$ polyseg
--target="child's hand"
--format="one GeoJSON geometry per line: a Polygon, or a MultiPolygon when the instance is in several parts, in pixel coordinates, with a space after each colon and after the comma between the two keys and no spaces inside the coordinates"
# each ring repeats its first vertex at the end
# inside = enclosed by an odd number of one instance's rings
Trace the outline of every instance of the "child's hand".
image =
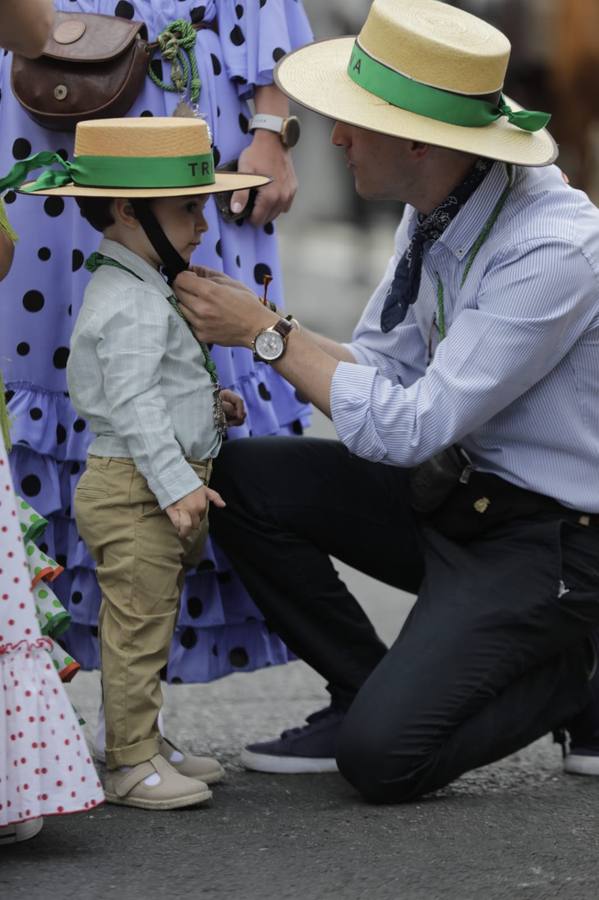
{"type": "Polygon", "coordinates": [[[175,503],[166,507],[165,511],[181,538],[186,538],[193,530],[197,530],[207,513],[208,507],[210,502],[221,508],[226,505],[219,493],[205,486],[203,486],[186,495],[175,503]]]}
{"type": "Polygon", "coordinates": [[[246,412],[244,402],[241,396],[228,389],[224,389],[220,391],[220,396],[224,411],[227,425],[235,426],[242,425],[246,418],[246,412]]]}

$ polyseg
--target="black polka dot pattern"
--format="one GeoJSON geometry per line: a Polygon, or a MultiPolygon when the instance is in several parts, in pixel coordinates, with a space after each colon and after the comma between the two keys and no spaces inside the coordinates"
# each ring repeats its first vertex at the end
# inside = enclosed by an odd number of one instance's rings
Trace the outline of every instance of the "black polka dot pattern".
{"type": "Polygon", "coordinates": [[[221,154],[218,148],[219,147],[214,146],[213,148],[214,166],[218,167],[221,158],[221,154]]]}
{"type": "Polygon", "coordinates": [[[141,117],[152,117],[154,114],[149,110],[145,110],[141,112],[141,117]]]}
{"type": "Polygon", "coordinates": [[[43,415],[42,410],[37,407],[32,407],[29,412],[30,417],[33,421],[37,421],[41,419],[43,415]]]}
{"type": "Polygon", "coordinates": [[[213,72],[215,76],[219,76],[222,72],[222,65],[219,59],[215,54],[211,53],[211,60],[212,64],[213,72]]]}
{"type": "Polygon", "coordinates": [[[291,427],[294,434],[301,435],[304,433],[304,429],[300,420],[294,420],[291,427]]]}
{"type": "Polygon", "coordinates": [[[61,197],[51,196],[52,197],[47,197],[44,203],[44,210],[47,215],[51,217],[58,217],[64,211],[64,201],[61,197]]]}
{"type": "Polygon", "coordinates": [[[258,263],[254,268],[254,279],[258,285],[262,285],[264,280],[265,275],[272,277],[272,272],[270,268],[267,264],[263,263],[258,263]]]}
{"type": "Polygon", "coordinates": [[[203,4],[199,6],[191,9],[190,14],[190,19],[192,23],[196,23],[200,22],[204,19],[206,8],[203,4]]]}
{"type": "Polygon", "coordinates": [[[268,401],[272,400],[272,396],[264,383],[260,382],[258,386],[258,391],[259,395],[263,400],[268,401]]]}
{"type": "Polygon", "coordinates": [[[9,191],[4,195],[3,199],[5,204],[10,204],[14,203],[17,198],[17,194],[13,191],[9,191]]]}
{"type": "Polygon", "coordinates": [[[82,595],[80,591],[74,591],[71,596],[71,601],[73,604],[77,604],[81,603],[82,599],[82,595]]]}
{"type": "Polygon", "coordinates": [[[38,495],[41,489],[41,483],[39,477],[33,474],[28,474],[21,481],[21,491],[28,497],[34,497],[38,495]]]}
{"type": "Polygon", "coordinates": [[[244,8],[242,4],[236,4],[235,9],[236,15],[238,19],[242,18],[244,14],[244,8]]]}
{"type": "Polygon", "coordinates": [[[58,445],[62,444],[66,441],[67,435],[66,429],[63,425],[59,423],[56,428],[56,441],[58,445]]]}
{"type": "Polygon", "coordinates": [[[222,243],[220,239],[216,242],[215,248],[215,252],[216,252],[218,256],[222,258],[222,243]]]}
{"type": "Polygon", "coordinates": [[[235,647],[230,650],[229,655],[229,659],[232,666],[236,668],[242,668],[248,665],[249,659],[247,652],[243,647],[235,647]]]}
{"type": "Polygon", "coordinates": [[[203,611],[203,604],[200,598],[196,596],[190,596],[187,600],[187,607],[189,615],[193,618],[197,618],[200,617],[203,611]]]}
{"type": "Polygon", "coordinates": [[[195,632],[192,628],[186,628],[181,635],[180,641],[182,646],[187,649],[192,649],[196,645],[197,641],[197,636],[195,632]]]}
{"type": "Polygon", "coordinates": [[[247,134],[249,126],[249,121],[247,117],[242,113],[240,113],[238,119],[240,128],[243,134],[247,134]]]}
{"type": "Polygon", "coordinates": [[[49,248],[45,247],[41,247],[38,251],[38,257],[41,261],[45,261],[49,260],[51,256],[51,252],[49,248]]]}
{"type": "Polygon", "coordinates": [[[21,356],[25,356],[29,354],[30,350],[30,345],[26,342],[20,342],[17,346],[17,353],[21,356]]]}
{"type": "Polygon", "coordinates": [[[274,226],[272,222],[269,222],[265,224],[263,228],[264,232],[268,235],[272,235],[274,232],[274,226]]]}
{"type": "Polygon", "coordinates": [[[285,56],[285,52],[282,48],[278,47],[273,50],[272,55],[274,61],[277,62],[284,56],[285,56]]]}
{"type": "Polygon", "coordinates": [[[82,266],[84,262],[85,257],[81,250],[75,248],[72,252],[72,271],[75,272],[79,270],[82,266]]]}
{"type": "Polygon", "coordinates": [[[23,307],[29,312],[35,313],[40,311],[43,307],[45,302],[43,294],[39,291],[35,290],[29,290],[23,297],[23,307]]]}
{"type": "Polygon", "coordinates": [[[32,149],[30,142],[24,138],[18,138],[14,141],[12,149],[13,157],[18,160],[23,160],[31,155],[32,149]]]}
{"type": "Polygon", "coordinates": [[[197,568],[197,572],[206,571],[210,571],[214,570],[215,566],[212,560],[208,559],[203,559],[199,564],[197,568]]]}
{"type": "Polygon", "coordinates": [[[117,16],[122,17],[128,19],[133,19],[135,12],[134,8],[132,4],[126,0],[118,0],[120,1],[116,4],[114,13],[116,17],[117,16]]]}
{"type": "Polygon", "coordinates": [[[85,420],[78,418],[74,423],[73,428],[76,433],[80,433],[84,431],[86,426],[85,420]]]}
{"type": "Polygon", "coordinates": [[[238,25],[235,25],[231,32],[229,36],[232,43],[236,46],[241,46],[245,41],[245,37],[241,29],[238,25]]]}
{"type": "Polygon", "coordinates": [[[67,363],[69,354],[69,347],[60,347],[55,350],[53,357],[53,363],[56,369],[62,369],[66,368],[67,363]]]}

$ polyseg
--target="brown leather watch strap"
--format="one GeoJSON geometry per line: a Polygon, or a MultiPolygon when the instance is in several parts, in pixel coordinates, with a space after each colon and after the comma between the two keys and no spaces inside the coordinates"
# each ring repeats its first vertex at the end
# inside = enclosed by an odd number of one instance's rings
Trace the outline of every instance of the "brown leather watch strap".
{"type": "Polygon", "coordinates": [[[271,327],[276,331],[282,336],[285,341],[293,327],[291,322],[284,318],[281,318],[271,327]]]}

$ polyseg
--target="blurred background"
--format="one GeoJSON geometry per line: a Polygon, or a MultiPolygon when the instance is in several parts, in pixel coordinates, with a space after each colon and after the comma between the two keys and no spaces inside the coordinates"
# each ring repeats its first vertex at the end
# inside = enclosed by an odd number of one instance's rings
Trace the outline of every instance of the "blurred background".
{"type": "MultiPolygon", "coordinates": [[[[301,187],[290,215],[279,218],[288,307],[308,325],[342,340],[348,336],[370,292],[375,285],[392,250],[393,233],[402,209],[389,204],[364,203],[354,195],[352,179],[338,151],[330,145],[331,122],[309,111],[297,109],[302,121],[302,139],[293,153],[301,187]]],[[[451,3],[490,21],[506,34],[513,47],[505,92],[523,105],[553,113],[549,129],[560,146],[559,166],[567,173],[572,185],[586,191],[597,202],[599,198],[599,0],[457,0],[451,3]]],[[[340,35],[357,34],[370,6],[370,0],[303,0],[317,40],[340,35]]]]}

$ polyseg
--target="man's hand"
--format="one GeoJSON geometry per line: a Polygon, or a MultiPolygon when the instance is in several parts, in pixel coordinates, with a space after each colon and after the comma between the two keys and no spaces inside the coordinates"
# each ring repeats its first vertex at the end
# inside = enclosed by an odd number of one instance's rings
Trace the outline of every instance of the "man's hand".
{"type": "MultiPolygon", "coordinates": [[[[289,151],[283,145],[278,135],[268,131],[258,129],[254,133],[253,142],[242,151],[239,157],[237,171],[241,173],[266,175],[273,179],[272,182],[257,189],[256,201],[249,219],[250,224],[258,227],[273,221],[279,214],[290,209],[298,187],[297,179],[289,151]]],[[[247,190],[234,192],[231,199],[231,211],[238,214],[247,205],[249,193],[247,190]]]]}
{"type": "Polygon", "coordinates": [[[253,339],[259,331],[270,326],[280,317],[262,305],[256,295],[243,284],[213,270],[202,267],[194,267],[193,271],[183,271],[174,282],[175,292],[180,303],[182,313],[189,322],[198,338],[207,343],[217,343],[224,346],[235,346],[250,347],[253,339]]]}
{"type": "Polygon", "coordinates": [[[186,495],[175,503],[166,507],[165,511],[181,538],[186,538],[193,530],[197,530],[207,513],[210,501],[221,508],[226,505],[219,493],[205,486],[203,486],[186,495]]]}
{"type": "Polygon", "coordinates": [[[244,424],[246,417],[246,412],[243,398],[234,392],[228,389],[224,389],[220,391],[220,397],[225,415],[227,425],[232,426],[238,426],[244,424]]]}

